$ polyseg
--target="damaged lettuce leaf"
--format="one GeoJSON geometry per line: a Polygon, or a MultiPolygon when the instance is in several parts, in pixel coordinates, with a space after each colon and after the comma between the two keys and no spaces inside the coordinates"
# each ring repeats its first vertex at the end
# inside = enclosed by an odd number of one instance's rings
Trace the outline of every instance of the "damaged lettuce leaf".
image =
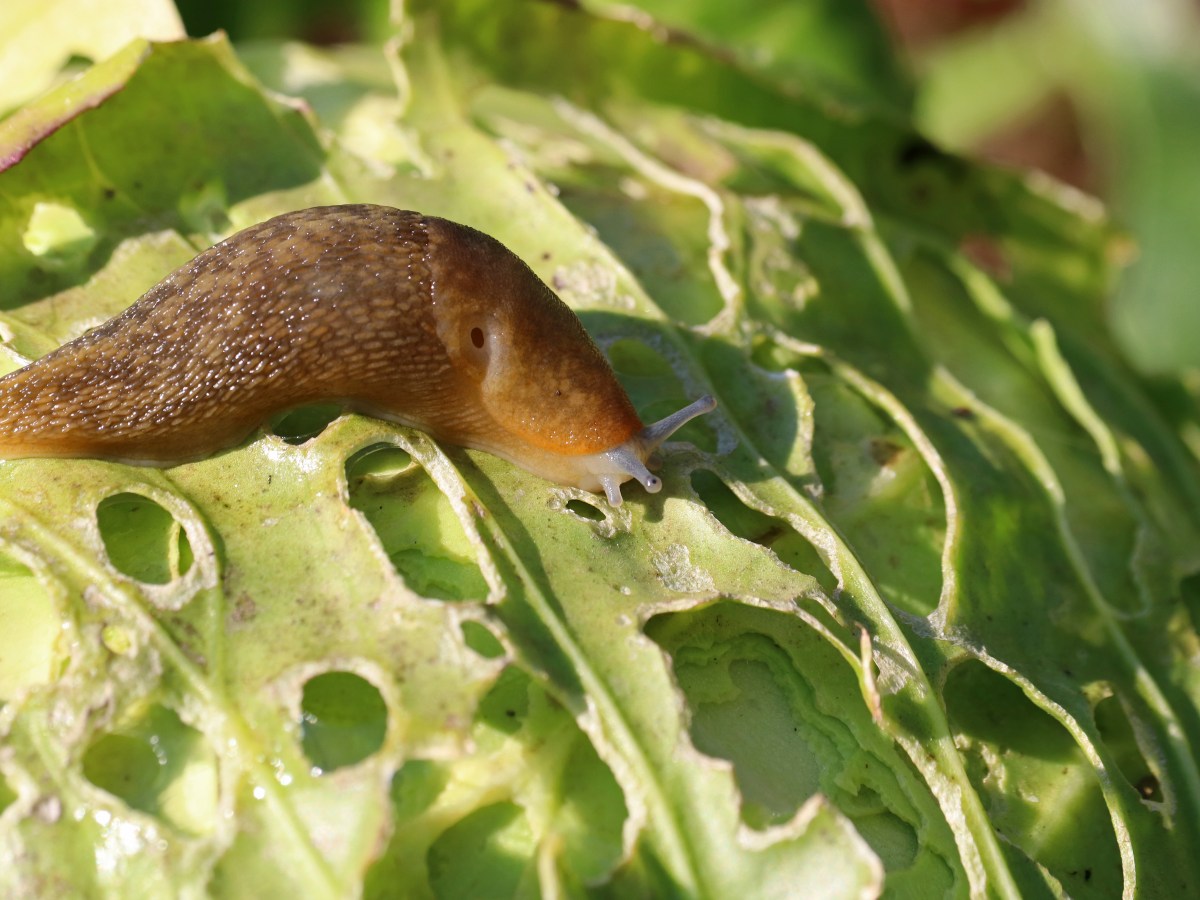
{"type": "Polygon", "coordinates": [[[1042,179],[994,170],[940,152],[905,124],[906,97],[872,21],[837,4],[754,4],[727,30],[721,5],[426,1],[396,9],[396,39],[385,48],[136,40],[0,123],[0,371],[10,371],[111,316],[200,250],[238,229],[289,209],[344,202],[383,203],[464,221],[504,241],[577,311],[647,421],[711,391],[721,408],[683,428],[663,454],[661,494],[626,486],[626,504],[541,481],[488,454],[439,445],[421,433],[326,406],[280,414],[241,448],[161,471],[101,461],[0,461],[0,894],[17,897],[986,897],[1180,897],[1200,892],[1197,638],[1200,496],[1195,433],[1167,385],[1144,385],[1115,350],[1102,314],[1118,237],[1096,203],[1042,179]],[[801,66],[806,45],[854,48],[801,66]]]}

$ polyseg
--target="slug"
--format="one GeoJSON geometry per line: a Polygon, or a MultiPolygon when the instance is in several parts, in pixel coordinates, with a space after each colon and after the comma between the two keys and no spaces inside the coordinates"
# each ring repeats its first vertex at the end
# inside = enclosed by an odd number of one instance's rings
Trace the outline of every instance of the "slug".
{"type": "Polygon", "coordinates": [[[273,414],[311,402],[336,401],[353,410],[419,428],[441,441],[490,452],[550,481],[604,493],[613,506],[621,503],[620,485],[633,478],[653,493],[662,482],[647,470],[648,456],[681,425],[717,405],[708,395],[659,422],[644,426],[608,363],[573,312],[521,260],[498,241],[472,228],[439,218],[382,206],[344,205],[293,211],[244,230],[194,257],[116,317],[0,380],[0,457],[89,457],[163,466],[198,459],[240,443],[273,414]]]}

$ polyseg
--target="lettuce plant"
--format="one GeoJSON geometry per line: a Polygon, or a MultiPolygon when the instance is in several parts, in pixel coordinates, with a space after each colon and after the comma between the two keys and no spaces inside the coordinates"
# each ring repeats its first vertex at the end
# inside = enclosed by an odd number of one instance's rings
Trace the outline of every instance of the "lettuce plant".
{"type": "Polygon", "coordinates": [[[103,461],[23,460],[0,462],[0,894],[17,897],[1182,897],[1200,893],[1197,636],[1200,493],[1194,383],[1144,380],[1123,361],[1104,322],[1104,299],[1127,242],[1093,200],[1029,174],[1000,171],[943,153],[912,130],[896,65],[859,4],[426,1],[395,8],[395,37],[383,48],[184,40],[172,9],[149,0],[114,3],[100,26],[84,2],[8,3],[0,61],[28,77],[0,94],[12,110],[0,125],[0,370],[9,371],[108,318],[211,242],[281,211],[326,203],[377,202],[440,215],[487,230],[519,254],[576,309],[648,421],[712,391],[721,409],[684,429],[663,455],[663,493],[628,490],[625,506],[540,481],[487,454],[438,445],[419,432],[322,406],[281,415],[240,448],[166,470],[103,461]]]}

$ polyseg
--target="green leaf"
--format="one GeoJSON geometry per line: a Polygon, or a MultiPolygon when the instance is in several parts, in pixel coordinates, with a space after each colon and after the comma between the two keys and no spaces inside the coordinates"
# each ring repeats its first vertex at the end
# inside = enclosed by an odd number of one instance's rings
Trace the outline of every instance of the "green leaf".
{"type": "Polygon", "coordinates": [[[1114,236],[1101,210],[1054,185],[939,153],[903,121],[888,60],[868,52],[852,77],[885,105],[829,97],[826,76],[753,50],[832,36],[861,49],[878,46],[865,15],[755,7],[728,33],[716,4],[646,9],[675,30],[665,33],[610,5],[452,1],[409,6],[388,49],[138,41],[0,123],[0,325],[9,369],[93,327],[217,238],[287,209],[339,202],[380,202],[462,220],[502,239],[577,310],[647,420],[711,391],[722,403],[664,450],[661,494],[627,488],[626,504],[546,483],[488,454],[439,445],[419,432],[323,406],[279,415],[240,448],[162,471],[103,461],[15,460],[0,464],[0,893],[15,896],[721,897],[1188,896],[1200,885],[1195,652],[1200,536],[1198,460],[1179,419],[1167,421],[1115,350],[1102,315],[1114,236]]]}
{"type": "Polygon", "coordinates": [[[977,30],[933,53],[918,103],[918,116],[931,135],[959,148],[1038,112],[1052,101],[1067,102],[1078,118],[1094,177],[1113,205],[1114,217],[1130,230],[1134,247],[1125,247],[1122,255],[1135,257],[1110,300],[1113,330],[1140,372],[1180,374],[1200,364],[1200,355],[1190,337],[1200,324],[1190,288],[1200,277],[1200,265],[1188,239],[1199,225],[1200,196],[1194,163],[1200,152],[1200,127],[1191,113],[1200,98],[1200,65],[1191,40],[1200,22],[1193,5],[1160,0],[1134,6],[1120,2],[1047,0],[1032,4],[994,30],[977,30]]]}
{"type": "Polygon", "coordinates": [[[619,3],[612,0],[588,0],[580,5],[601,16],[630,21],[647,30],[672,29],[677,40],[700,40],[723,53],[730,53],[740,67],[765,76],[769,81],[799,93],[811,91],[853,93],[903,107],[910,100],[908,84],[889,47],[887,38],[870,5],[829,0],[811,0],[805,3],[779,3],[772,0],[755,0],[738,4],[694,3],[683,0],[639,0],[633,3],[619,3]]]}
{"type": "Polygon", "coordinates": [[[0,52],[0,115],[36,96],[80,67],[109,57],[135,38],[165,41],[185,38],[183,26],[173,5],[165,0],[111,0],[104,5],[102,13],[88,0],[49,0],[41,3],[12,2],[0,9],[0,33],[5,37],[0,52]]]}

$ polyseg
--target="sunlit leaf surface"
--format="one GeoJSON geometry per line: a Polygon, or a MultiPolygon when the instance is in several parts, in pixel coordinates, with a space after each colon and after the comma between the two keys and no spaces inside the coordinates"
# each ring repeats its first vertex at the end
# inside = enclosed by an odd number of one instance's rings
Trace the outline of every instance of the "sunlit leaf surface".
{"type": "Polygon", "coordinates": [[[791,21],[796,40],[857,48],[820,77],[767,52],[786,43],[766,18],[745,20],[722,47],[721,17],[657,2],[636,15],[609,3],[410,3],[388,49],[137,42],[0,123],[0,361],[9,370],[98,324],[220,236],[288,209],[340,202],[378,202],[462,220],[500,238],[577,310],[647,420],[712,391],[720,410],[686,427],[664,453],[662,494],[626,487],[626,505],[545,483],[487,454],[438,445],[416,431],[326,408],[281,415],[239,449],[163,471],[99,461],[0,462],[0,895],[19,897],[967,897],[1184,897],[1200,892],[1197,635],[1200,485],[1195,456],[1114,351],[1102,319],[1111,236],[1100,209],[1045,183],[943,155],[903,125],[903,96],[879,88],[880,105],[825,93],[828,82],[860,88],[894,70],[868,20],[826,3],[791,21]]]}

